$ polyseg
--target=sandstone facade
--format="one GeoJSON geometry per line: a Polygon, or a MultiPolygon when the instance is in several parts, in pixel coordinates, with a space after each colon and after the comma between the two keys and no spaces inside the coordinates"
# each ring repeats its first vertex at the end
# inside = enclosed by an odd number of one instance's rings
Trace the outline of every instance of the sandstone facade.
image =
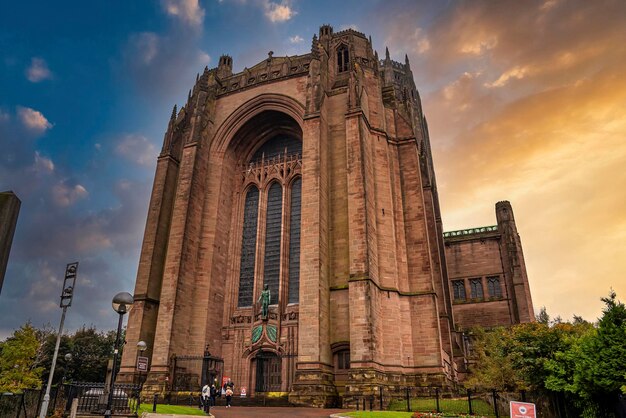
{"type": "Polygon", "coordinates": [[[451,385],[463,370],[463,327],[475,324],[492,325],[532,320],[532,306],[521,249],[510,205],[498,204],[498,227],[483,238],[470,234],[444,237],[427,125],[408,59],[401,63],[379,57],[364,34],[351,30],[334,33],[331,26],[322,26],[308,54],[291,57],[273,57],[235,74],[231,57],[221,56],[218,67],[199,75],[185,105],[172,113],[158,161],[135,288],[135,305],[130,315],[120,379],[130,379],[134,372],[137,340],[147,341],[151,367],[146,388],[154,391],[172,388],[172,356],[201,356],[207,352],[224,360],[222,372],[253,396],[257,390],[286,392],[293,403],[323,406],[376,390],[381,385],[451,385]],[[498,275],[503,296],[487,301],[454,299],[450,280],[483,279],[498,275]],[[258,299],[266,283],[273,294],[267,317],[263,317],[258,299]]]}

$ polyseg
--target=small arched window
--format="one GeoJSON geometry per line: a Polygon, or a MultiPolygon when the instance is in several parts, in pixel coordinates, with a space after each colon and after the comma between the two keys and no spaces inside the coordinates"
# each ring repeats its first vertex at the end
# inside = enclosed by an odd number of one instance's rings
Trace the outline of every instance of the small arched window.
{"type": "Polygon", "coordinates": [[[338,73],[348,71],[349,67],[349,54],[348,47],[344,45],[341,45],[337,50],[337,63],[338,73]]]}

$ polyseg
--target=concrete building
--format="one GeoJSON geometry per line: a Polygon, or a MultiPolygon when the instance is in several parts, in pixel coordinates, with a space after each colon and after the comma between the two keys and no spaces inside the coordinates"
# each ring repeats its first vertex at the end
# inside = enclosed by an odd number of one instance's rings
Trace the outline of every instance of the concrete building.
{"type": "Polygon", "coordinates": [[[520,241],[509,203],[497,204],[498,226],[444,234],[427,124],[408,58],[402,64],[391,60],[388,52],[381,60],[367,37],[351,29],[335,33],[327,24],[314,36],[310,54],[288,57],[269,57],[252,67],[234,74],[232,57],[222,56],[217,67],[200,73],[181,111],[174,107],[158,160],[135,288],[135,305],[130,315],[120,379],[133,378],[137,340],[147,341],[151,368],[144,388],[148,391],[179,390],[184,379],[187,391],[218,375],[233,378],[237,391],[245,386],[249,397],[259,391],[285,392],[292,403],[321,406],[350,402],[377,386],[432,385],[447,387],[458,381],[464,370],[463,330],[465,326],[510,324],[534,319],[520,241]],[[259,297],[266,284],[271,294],[268,315],[263,317],[259,297]],[[208,358],[221,360],[219,370],[181,360],[208,358]]]}

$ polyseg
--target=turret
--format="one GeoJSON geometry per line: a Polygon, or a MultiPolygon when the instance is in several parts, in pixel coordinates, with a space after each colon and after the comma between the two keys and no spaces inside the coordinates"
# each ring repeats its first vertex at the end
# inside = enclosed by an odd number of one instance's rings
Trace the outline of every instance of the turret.
{"type": "Polygon", "coordinates": [[[220,57],[217,72],[217,76],[222,79],[232,76],[232,58],[228,55],[222,55],[220,57]]]}
{"type": "Polygon", "coordinates": [[[321,25],[319,32],[319,36],[320,40],[324,40],[329,39],[331,36],[332,38],[333,30],[332,26],[328,25],[323,25],[322,27],[321,25]]]}

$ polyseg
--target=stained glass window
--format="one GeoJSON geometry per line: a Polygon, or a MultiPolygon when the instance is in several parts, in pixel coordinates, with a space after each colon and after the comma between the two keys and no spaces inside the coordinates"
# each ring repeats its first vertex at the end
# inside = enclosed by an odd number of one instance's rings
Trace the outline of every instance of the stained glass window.
{"type": "Polygon", "coordinates": [[[270,294],[271,295],[270,304],[277,304],[278,300],[281,251],[281,232],[282,210],[282,186],[278,183],[274,182],[271,186],[268,193],[266,221],[265,251],[264,264],[264,279],[263,284],[269,286],[270,294]]]}
{"type": "Polygon", "coordinates": [[[289,243],[289,264],[288,303],[299,303],[299,281],[300,259],[300,232],[301,210],[301,179],[298,178],[292,183],[291,192],[290,234],[289,243]]]}
{"type": "Polygon", "coordinates": [[[254,282],[255,254],[256,250],[258,214],[259,194],[259,190],[253,186],[247,191],[244,210],[244,219],[242,237],[242,244],[240,270],[238,306],[243,307],[252,305],[254,282]]]}

